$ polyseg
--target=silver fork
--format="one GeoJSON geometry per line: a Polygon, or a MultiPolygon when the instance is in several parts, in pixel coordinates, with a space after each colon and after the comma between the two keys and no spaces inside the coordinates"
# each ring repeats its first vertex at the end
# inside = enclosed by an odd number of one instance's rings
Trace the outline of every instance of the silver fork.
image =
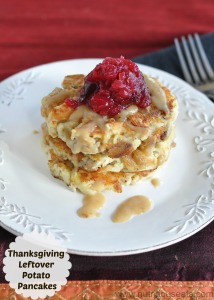
{"type": "Polygon", "coordinates": [[[209,62],[201,42],[198,34],[194,34],[194,36],[188,35],[187,40],[183,35],[181,38],[181,46],[178,40],[179,39],[175,38],[174,42],[184,76],[186,81],[197,89],[204,93],[210,98],[214,101],[214,72],[209,62]]]}

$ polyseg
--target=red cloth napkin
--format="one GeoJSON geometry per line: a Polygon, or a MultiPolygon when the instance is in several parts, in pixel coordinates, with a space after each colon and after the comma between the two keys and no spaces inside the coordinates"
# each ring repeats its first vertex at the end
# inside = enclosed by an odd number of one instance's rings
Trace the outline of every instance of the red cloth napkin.
{"type": "Polygon", "coordinates": [[[139,55],[165,47],[171,44],[174,37],[193,32],[204,33],[214,30],[214,0],[192,0],[178,1],[140,0],[107,0],[83,0],[79,1],[69,0],[50,0],[42,1],[14,0],[6,1],[0,0],[0,80],[21,70],[48,62],[53,61],[76,58],[116,56],[123,55],[128,58],[139,55]]]}

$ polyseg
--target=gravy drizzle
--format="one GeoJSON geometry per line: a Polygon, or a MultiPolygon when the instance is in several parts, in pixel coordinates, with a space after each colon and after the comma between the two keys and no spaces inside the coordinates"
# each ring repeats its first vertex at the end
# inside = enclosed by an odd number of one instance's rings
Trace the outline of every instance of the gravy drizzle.
{"type": "Polygon", "coordinates": [[[157,178],[152,178],[151,180],[151,184],[155,187],[161,186],[160,185],[161,183],[159,179],[157,178]]]}
{"type": "Polygon", "coordinates": [[[152,203],[150,199],[144,196],[134,196],[129,198],[118,206],[113,216],[112,217],[112,221],[116,223],[123,223],[128,221],[133,217],[137,215],[139,215],[148,211],[151,209],[152,203]]]}
{"type": "Polygon", "coordinates": [[[83,205],[77,212],[78,216],[84,218],[91,218],[98,217],[100,216],[99,209],[101,209],[105,203],[105,198],[103,194],[99,193],[98,193],[94,195],[86,195],[83,200],[83,205]]]}
{"type": "Polygon", "coordinates": [[[148,76],[144,74],[144,78],[149,90],[151,93],[151,99],[153,103],[158,109],[163,110],[167,115],[169,112],[169,108],[168,108],[166,96],[163,90],[159,84],[158,84],[156,79],[149,77],[148,76]]]}

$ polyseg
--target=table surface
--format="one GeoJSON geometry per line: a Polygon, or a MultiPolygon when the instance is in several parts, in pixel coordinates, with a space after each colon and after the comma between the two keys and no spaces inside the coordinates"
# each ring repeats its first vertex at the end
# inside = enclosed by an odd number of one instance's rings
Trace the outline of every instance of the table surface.
{"type": "MultiPolygon", "coordinates": [[[[6,1],[0,0],[0,80],[27,68],[54,61],[77,58],[88,58],[112,56],[116,57],[121,55],[130,58],[169,46],[173,43],[173,38],[195,32],[202,33],[214,31],[214,0],[204,0],[168,1],[164,4],[157,0],[147,1],[131,0],[105,1],[87,0],[78,1],[66,0],[58,1],[52,0],[22,1],[14,0],[6,1]]],[[[92,257],[71,255],[72,269],[69,279],[76,280],[100,279],[185,280],[214,280],[214,263],[213,259],[214,247],[214,240],[212,236],[214,229],[214,221],[212,223],[194,236],[173,246],[147,253],[122,257],[92,257]]],[[[14,236],[0,228],[0,282],[5,282],[3,271],[2,257],[10,242],[14,241],[14,236]]]]}

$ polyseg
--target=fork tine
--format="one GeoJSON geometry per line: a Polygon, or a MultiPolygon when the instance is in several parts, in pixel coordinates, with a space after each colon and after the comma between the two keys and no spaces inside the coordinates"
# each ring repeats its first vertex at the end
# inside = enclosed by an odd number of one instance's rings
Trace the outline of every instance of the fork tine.
{"type": "Polygon", "coordinates": [[[195,80],[195,83],[199,83],[200,81],[200,79],[197,73],[193,60],[191,56],[191,54],[188,47],[187,42],[184,36],[181,37],[183,47],[184,49],[185,54],[187,58],[187,62],[189,63],[189,67],[194,80],[195,80]]]}
{"type": "Polygon", "coordinates": [[[191,49],[193,55],[195,60],[195,62],[197,66],[198,72],[201,77],[204,81],[207,81],[208,80],[208,76],[206,74],[204,70],[200,59],[195,45],[193,39],[192,35],[188,35],[188,39],[191,49]]]}
{"type": "Polygon", "coordinates": [[[205,52],[204,50],[198,34],[194,34],[195,40],[199,51],[201,56],[202,61],[204,65],[206,71],[210,77],[210,79],[214,79],[214,73],[212,68],[209,62],[205,52]]]}
{"type": "Polygon", "coordinates": [[[191,84],[193,84],[193,81],[189,71],[186,65],[186,63],[183,55],[182,52],[180,45],[177,38],[174,39],[175,47],[177,52],[177,56],[178,55],[181,66],[184,76],[185,80],[191,84]]]}

